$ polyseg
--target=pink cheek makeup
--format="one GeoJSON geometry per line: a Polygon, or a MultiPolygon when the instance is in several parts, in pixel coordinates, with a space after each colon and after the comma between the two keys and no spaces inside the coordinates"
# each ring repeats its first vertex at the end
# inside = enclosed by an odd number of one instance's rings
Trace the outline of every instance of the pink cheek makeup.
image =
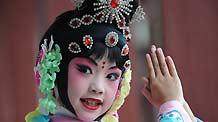
{"type": "Polygon", "coordinates": [[[121,77],[122,71],[118,68],[116,68],[109,71],[115,73],[118,75],[117,79],[118,81],[121,77]]]}
{"type": "Polygon", "coordinates": [[[112,69],[108,72],[111,73],[115,73],[119,75],[117,79],[115,80],[117,81],[109,81],[111,89],[113,89],[115,92],[117,90],[120,83],[121,76],[122,72],[120,69],[116,68],[114,69],[112,69]]]}
{"type": "Polygon", "coordinates": [[[78,62],[80,64],[88,64],[83,62],[85,61],[80,59],[75,58],[75,59],[72,60],[69,65],[68,76],[68,81],[69,79],[71,86],[72,84],[72,87],[81,85],[82,86],[87,86],[84,84],[88,82],[81,82],[88,79],[87,78],[87,77],[84,76],[87,74],[81,73],[78,69],[78,65],[77,67],[78,62]]]}

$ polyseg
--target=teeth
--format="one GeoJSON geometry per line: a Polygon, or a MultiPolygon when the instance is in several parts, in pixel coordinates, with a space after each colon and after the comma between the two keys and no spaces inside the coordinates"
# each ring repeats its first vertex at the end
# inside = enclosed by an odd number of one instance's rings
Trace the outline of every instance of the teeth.
{"type": "Polygon", "coordinates": [[[89,101],[87,100],[85,101],[87,105],[88,104],[91,106],[97,106],[97,103],[93,101],[89,101]]]}

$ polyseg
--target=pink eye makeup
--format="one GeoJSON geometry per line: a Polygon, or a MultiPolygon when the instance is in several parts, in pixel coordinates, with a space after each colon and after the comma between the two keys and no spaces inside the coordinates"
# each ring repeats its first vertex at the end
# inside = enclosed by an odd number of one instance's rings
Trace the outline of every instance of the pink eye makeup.
{"type": "MultiPolygon", "coordinates": [[[[106,68],[107,67],[106,62],[107,61],[103,61],[100,66],[97,62],[91,58],[78,58],[76,59],[75,59],[74,63],[76,68],[80,73],[85,74],[93,74],[98,66],[102,67],[101,68],[99,68],[103,70],[104,68],[102,68],[104,66],[106,68]]],[[[122,71],[116,66],[113,65],[107,69],[105,69],[106,75],[105,78],[109,81],[115,82],[116,81],[121,77],[122,71]]]]}
{"type": "Polygon", "coordinates": [[[121,77],[122,71],[118,68],[116,67],[118,66],[114,66],[109,68],[109,74],[105,77],[109,79],[108,80],[112,81],[116,81],[117,80],[121,77]]]}

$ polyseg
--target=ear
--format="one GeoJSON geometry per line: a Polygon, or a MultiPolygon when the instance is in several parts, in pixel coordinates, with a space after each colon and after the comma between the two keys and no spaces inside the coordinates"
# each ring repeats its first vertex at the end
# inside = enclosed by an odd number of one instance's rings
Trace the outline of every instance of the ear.
{"type": "Polygon", "coordinates": [[[121,92],[119,88],[116,93],[116,97],[119,97],[121,92]]]}
{"type": "Polygon", "coordinates": [[[119,97],[121,92],[122,82],[123,78],[121,76],[120,81],[116,94],[116,97],[119,97]]]}

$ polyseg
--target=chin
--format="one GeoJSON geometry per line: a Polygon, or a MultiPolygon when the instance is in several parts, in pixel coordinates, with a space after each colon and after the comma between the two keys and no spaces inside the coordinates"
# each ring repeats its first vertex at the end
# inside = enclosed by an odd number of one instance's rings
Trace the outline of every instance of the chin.
{"type": "Polygon", "coordinates": [[[96,116],[84,114],[83,116],[78,116],[78,118],[84,122],[93,122],[97,117],[96,116]]]}

